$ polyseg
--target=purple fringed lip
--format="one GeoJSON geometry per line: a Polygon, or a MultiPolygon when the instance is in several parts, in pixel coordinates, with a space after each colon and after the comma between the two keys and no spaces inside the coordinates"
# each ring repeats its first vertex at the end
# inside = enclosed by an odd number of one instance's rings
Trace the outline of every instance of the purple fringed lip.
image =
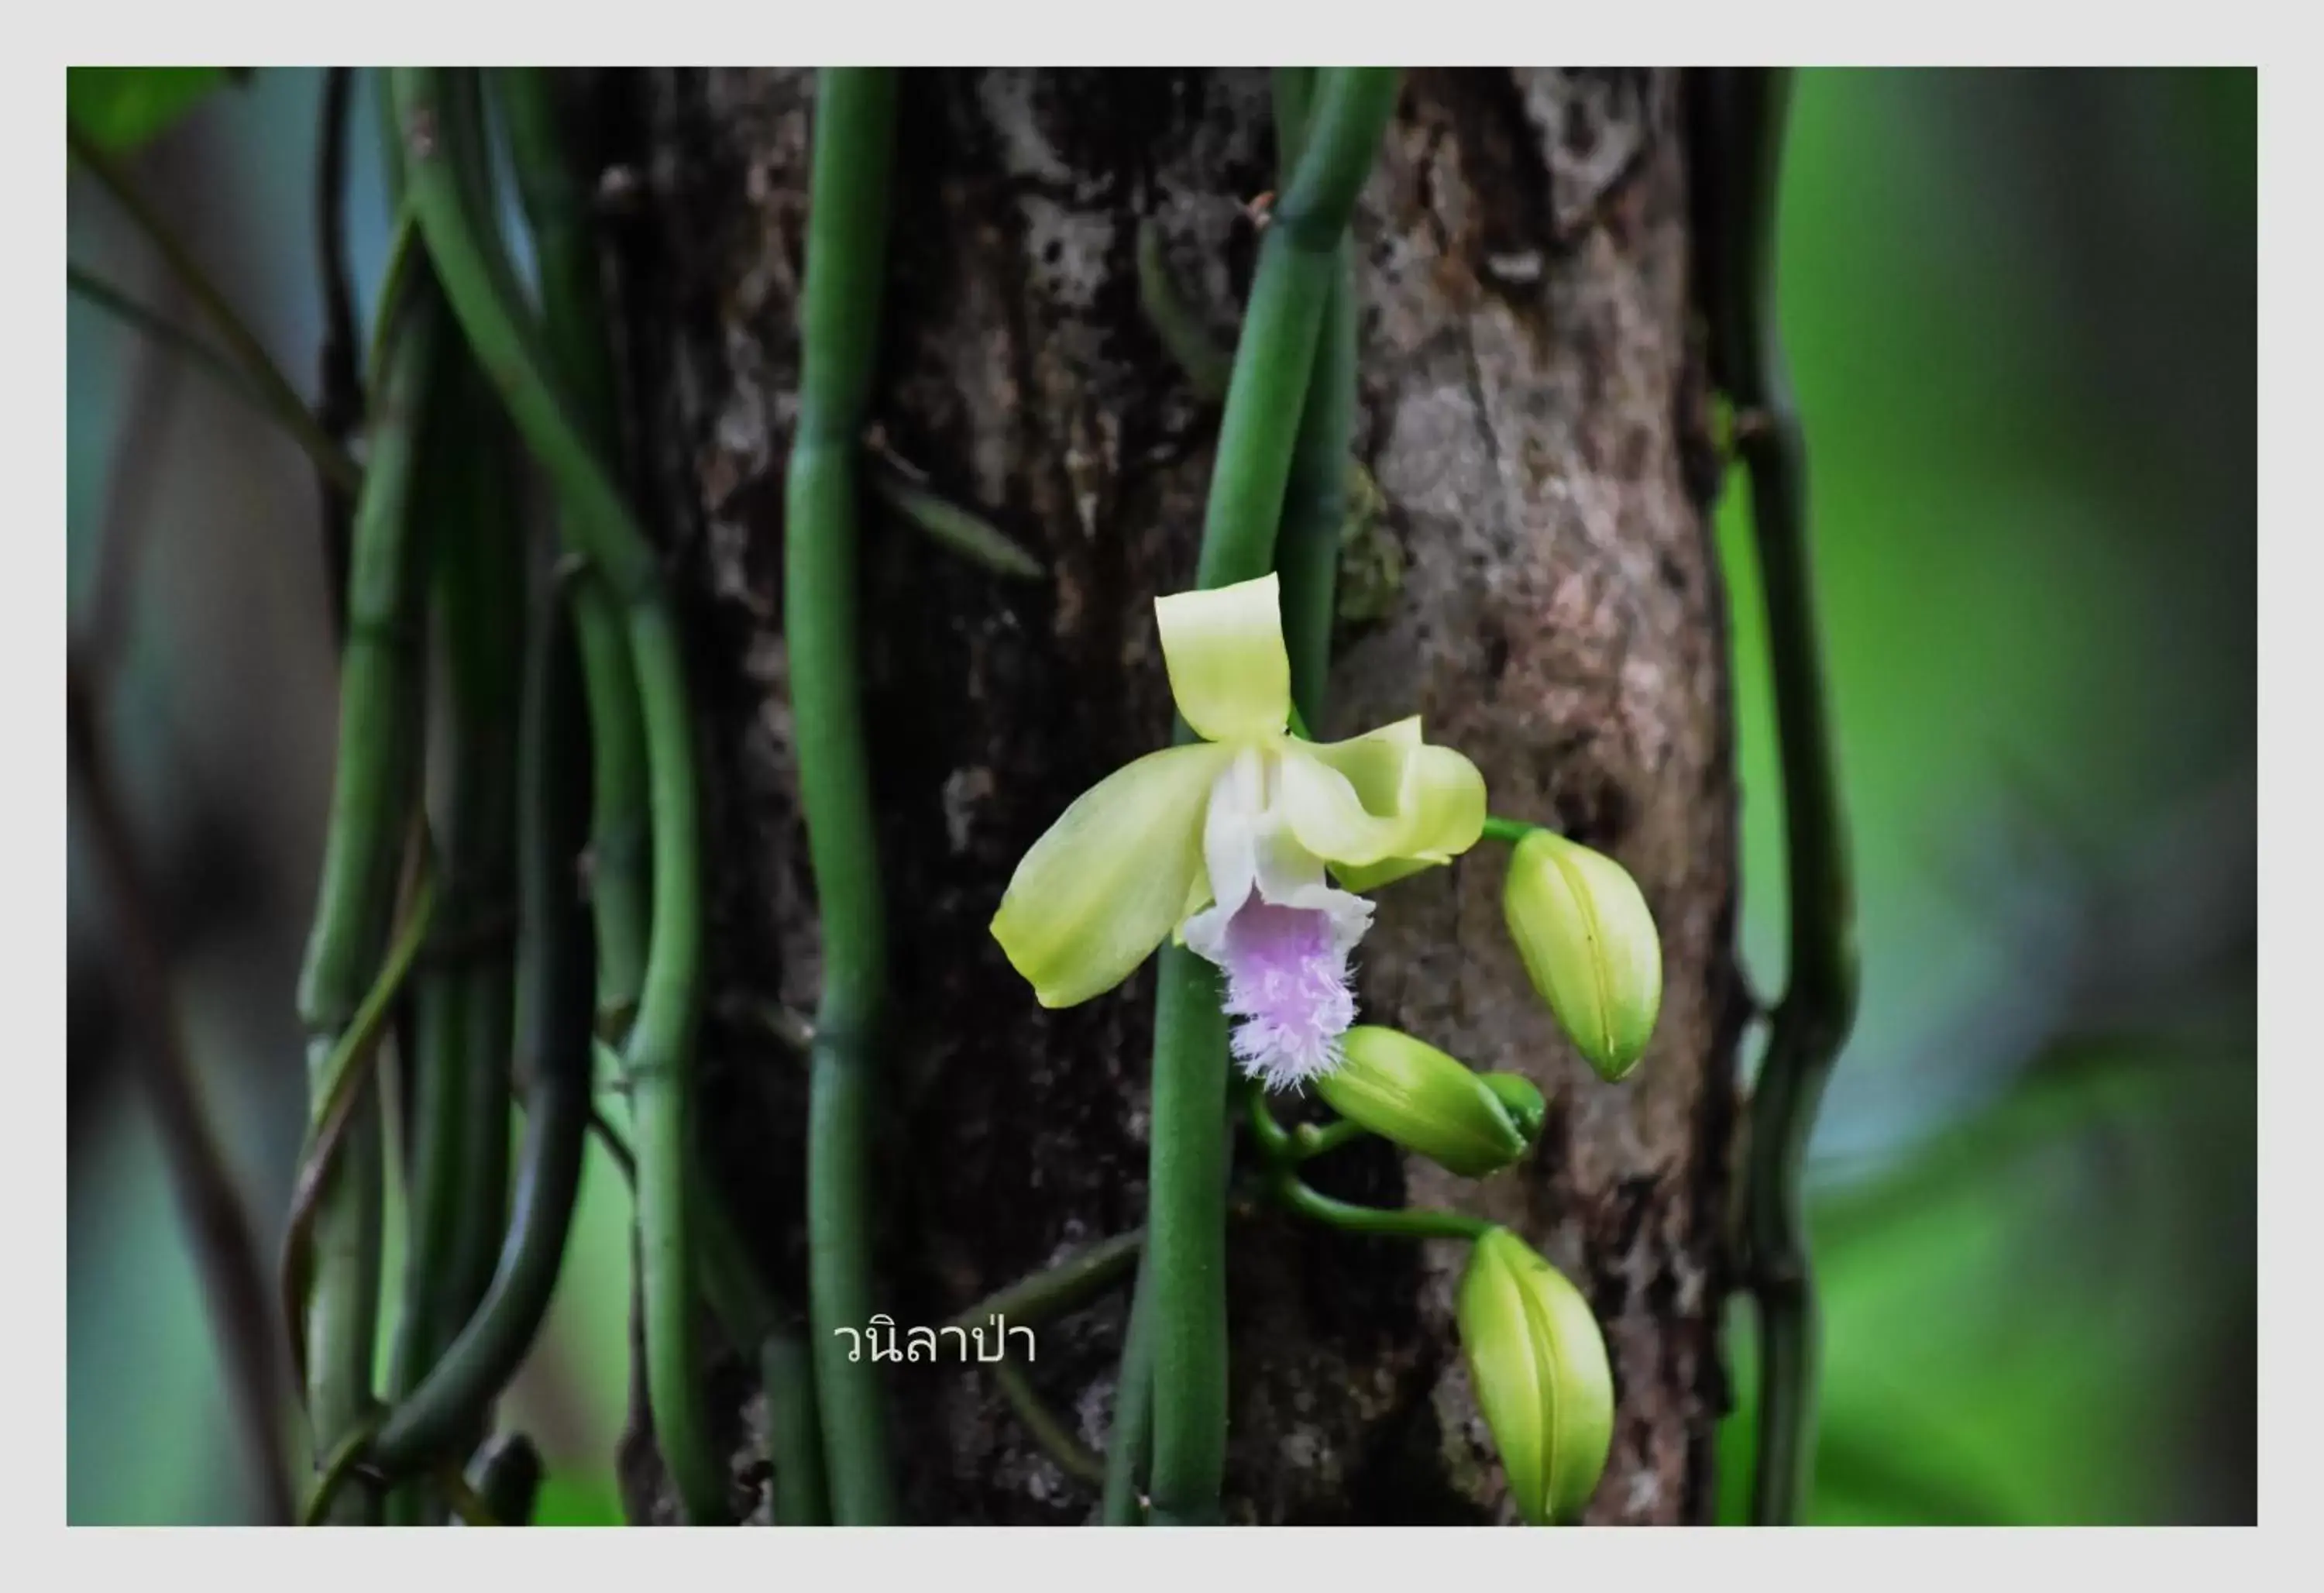
{"type": "Polygon", "coordinates": [[[1241,1020],[1232,1034],[1231,1051],[1247,1074],[1263,1079],[1270,1088],[1291,1088],[1337,1067],[1342,1060],[1341,1039],[1356,1016],[1346,948],[1340,943],[1329,912],[1267,903],[1255,891],[1236,911],[1224,931],[1225,1012],[1241,1020]]]}

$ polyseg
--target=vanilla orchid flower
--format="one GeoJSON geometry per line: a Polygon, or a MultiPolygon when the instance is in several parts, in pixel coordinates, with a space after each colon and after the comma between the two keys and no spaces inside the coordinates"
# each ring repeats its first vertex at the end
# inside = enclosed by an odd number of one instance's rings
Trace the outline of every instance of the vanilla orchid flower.
{"type": "Polygon", "coordinates": [[[1169,935],[1223,970],[1223,1010],[1239,1020],[1231,1048],[1243,1070],[1276,1088],[1290,1088],[1336,1068],[1355,1011],[1349,957],[1370,923],[1373,903],[1354,894],[1451,858],[1478,840],[1486,811],[1482,776],[1464,755],[1423,742],[1416,716],[1348,741],[1318,745],[1290,736],[1289,674],[1275,575],[1236,585],[1162,597],[1155,604],[1162,647],[1178,712],[1202,740],[1152,753],[1120,769],[1077,799],[1019,863],[991,929],[1045,1007],[1072,1006],[1117,986],[1169,935]]]}

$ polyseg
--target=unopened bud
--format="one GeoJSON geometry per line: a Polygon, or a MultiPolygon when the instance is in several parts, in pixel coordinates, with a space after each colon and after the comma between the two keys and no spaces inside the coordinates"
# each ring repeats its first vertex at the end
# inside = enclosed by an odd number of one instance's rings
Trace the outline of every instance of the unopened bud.
{"type": "Polygon", "coordinates": [[[1482,1074],[1482,1081],[1496,1096],[1526,1141],[1530,1144],[1538,1139],[1545,1119],[1545,1102],[1539,1088],[1529,1079],[1520,1075],[1507,1073],[1482,1074]]]}
{"type": "Polygon", "coordinates": [[[1662,956],[1652,915],[1633,877],[1615,860],[1551,832],[1536,829],[1513,848],[1504,894],[1506,921],[1534,986],[1581,1052],[1600,1076],[1611,1081],[1624,1077],[1642,1055],[1654,1028],[1662,992],[1662,956]]]}
{"type": "Polygon", "coordinates": [[[1528,1524],[1550,1524],[1578,1520],[1596,1486],[1610,1451],[1613,1415],[1611,1376],[1602,1335],[1586,1301],[1573,1284],[1507,1228],[1494,1228],[1476,1243],[1457,1292],[1456,1320],[1475,1395],[1500,1455],[1514,1502],[1528,1524]]]}
{"type": "Polygon", "coordinates": [[[1489,1082],[1448,1054],[1397,1030],[1358,1024],[1343,1035],[1344,1062],[1314,1080],[1319,1094],[1340,1115],[1465,1177],[1481,1177],[1508,1166],[1525,1152],[1530,1141],[1489,1082]]]}

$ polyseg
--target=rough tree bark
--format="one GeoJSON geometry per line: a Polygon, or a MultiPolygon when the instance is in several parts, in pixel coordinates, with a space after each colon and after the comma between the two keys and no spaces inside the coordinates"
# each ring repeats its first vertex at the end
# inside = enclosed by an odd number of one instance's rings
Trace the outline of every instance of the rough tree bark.
{"type": "MultiPolygon", "coordinates": [[[[1613,1457],[1591,1520],[1683,1522],[1709,1514],[1731,1062],[1742,1005],[1732,954],[1737,822],[1722,592],[1700,494],[1705,394],[1687,307],[1686,177],[1669,73],[1415,73],[1359,214],[1362,394],[1357,450],[1377,479],[1405,571],[1380,619],[1343,625],[1325,735],[1347,734],[1412,712],[1483,768],[1497,811],[1549,821],[1618,857],[1637,875],[1665,935],[1668,989],[1655,1043],[1628,1083],[1599,1083],[1553,1027],[1503,937],[1498,847],[1388,890],[1360,972],[1364,1009],[1484,1067],[1528,1073],[1553,1102],[1542,1145],[1520,1168],[1477,1186],[1370,1143],[1320,1166],[1317,1183],[1354,1198],[1457,1204],[1510,1223],[1581,1283],[1607,1326],[1619,1402],[1613,1457]]],[[[899,1324],[934,1323],[1000,1284],[1142,1218],[1151,971],[1085,1007],[1044,1014],[985,931],[1015,860],[1075,793],[1167,736],[1169,706],[1149,599],[1190,583],[1215,424],[1140,318],[1132,259],[1139,220],[1156,218],[1186,298],[1227,338],[1255,253],[1246,202],[1273,183],[1268,84],[1260,71],[994,71],[908,73],[877,417],[890,447],[1045,558],[1047,585],[1004,584],[867,506],[867,684],[899,1012],[888,1074],[881,1297],[899,1324]]],[[[796,1298],[801,1257],[803,1069],[746,1015],[752,999],[814,1006],[818,948],[789,751],[779,558],[814,87],[808,72],[741,70],[622,75],[596,92],[618,145],[616,267],[642,495],[667,540],[688,625],[715,838],[713,1014],[703,1033],[705,1151],[796,1298]]],[[[1475,1522],[1513,1518],[1451,1331],[1460,1247],[1357,1238],[1263,1215],[1233,1236],[1231,1521],[1475,1522]]],[[[976,1367],[890,1367],[906,1506],[918,1522],[1075,1523],[1093,1515],[1095,1494],[1040,1453],[976,1367]]],[[[1102,1446],[1125,1302],[1120,1295],[1042,1332],[1032,1379],[1089,1444],[1102,1446]]],[[[713,1393],[734,1447],[739,1493],[765,1508],[754,1380],[730,1364],[713,1393]]],[[[633,1514],[670,1515],[641,1403],[622,1471],[633,1514]]]]}

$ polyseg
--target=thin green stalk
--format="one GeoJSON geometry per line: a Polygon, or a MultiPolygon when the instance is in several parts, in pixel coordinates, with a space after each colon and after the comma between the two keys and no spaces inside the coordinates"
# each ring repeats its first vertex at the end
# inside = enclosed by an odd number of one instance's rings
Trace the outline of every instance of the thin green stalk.
{"type": "Polygon", "coordinates": [[[358,1517],[342,1512],[342,1501],[350,1486],[359,1482],[377,1482],[379,1476],[369,1468],[368,1447],[382,1415],[381,1408],[371,1404],[361,1412],[340,1439],[327,1449],[318,1445],[315,1483],[300,1509],[300,1525],[361,1524],[358,1517]]]}
{"type": "MultiPolygon", "coordinates": [[[[570,576],[570,599],[581,649],[591,727],[593,805],[588,867],[598,955],[599,1032],[617,1042],[636,1012],[648,943],[650,896],[647,759],[629,648],[616,597],[586,563],[570,576]]],[[[543,350],[571,400],[574,416],[604,459],[615,458],[618,436],[615,379],[599,264],[588,199],[549,69],[516,67],[493,76],[510,139],[520,199],[530,229],[540,283],[543,350]]]]}
{"type": "Polygon", "coordinates": [[[766,1335],[761,1348],[761,1381],[769,1408],[769,1457],[773,1471],[773,1515],[776,1524],[799,1525],[825,1524],[831,1518],[815,1394],[813,1357],[797,1333],[783,1332],[766,1335]]]}
{"type": "Polygon", "coordinates": [[[1067,1476],[1102,1486],[1106,1474],[1104,1462],[1091,1452],[1040,1397],[1017,1363],[1006,1355],[991,1367],[995,1383],[1033,1440],[1067,1476]]]}
{"type": "Polygon", "coordinates": [[[1443,1238],[1474,1241],[1490,1231],[1493,1225],[1483,1219],[1454,1211],[1423,1209],[1380,1209],[1340,1200],[1314,1190],[1287,1169],[1278,1172],[1269,1185],[1277,1199],[1289,1210],[1309,1219],[1356,1234],[1419,1239],[1443,1238]]]}
{"type": "MultiPolygon", "coordinates": [[[[300,986],[299,1008],[308,1033],[312,1098],[318,1107],[342,1033],[355,1017],[386,948],[418,759],[420,672],[418,638],[423,546],[410,511],[421,412],[441,341],[442,308],[424,273],[386,311],[401,318],[372,403],[372,461],[357,506],[351,554],[348,634],[342,659],[338,756],[318,898],[300,986]]],[[[364,1418],[371,1403],[382,1195],[381,1141],[375,1089],[355,1107],[343,1151],[317,1193],[306,1297],[306,1394],[316,1454],[327,1454],[364,1418]]],[[[336,1504],[333,1520],[370,1519],[377,1497],[359,1488],[336,1504]]]]}
{"type": "Polygon", "coordinates": [[[1208,403],[1222,401],[1231,378],[1232,357],[1204,327],[1185,302],[1168,270],[1159,223],[1149,215],[1139,221],[1135,244],[1135,259],[1141,309],[1160,342],[1197,396],[1208,403]]]}
{"type": "Polygon", "coordinates": [[[1013,579],[1038,582],[1047,578],[1042,563],[986,519],[930,490],[890,465],[880,465],[867,471],[867,483],[879,498],[908,522],[944,547],[992,572],[1013,579]]]}
{"type": "Polygon", "coordinates": [[[1299,1164],[1368,1135],[1370,1131],[1349,1120],[1338,1120],[1321,1125],[1302,1123],[1286,1131],[1273,1116],[1262,1080],[1245,1079],[1242,1089],[1246,1108],[1246,1121],[1264,1162],[1271,1172],[1288,1172],[1299,1164]]]}
{"type": "Polygon", "coordinates": [[[397,69],[391,74],[410,201],[454,314],[564,506],[563,534],[599,570],[624,616],[645,731],[653,855],[651,929],[640,1005],[625,1051],[638,1164],[637,1214],[649,1401],[658,1440],[688,1517],[705,1524],[730,1517],[727,1468],[705,1421],[696,1333],[688,1186],[692,1148],[691,1059],[700,998],[702,927],[698,794],[682,653],[654,552],[536,345],[520,291],[488,215],[475,214],[465,171],[479,171],[483,153],[469,92],[445,69],[397,69]]]}
{"type": "Polygon", "coordinates": [[[1158,966],[1153,1066],[1148,1228],[1153,1256],[1154,1421],[1151,1496],[1157,1524],[1194,1524],[1214,1520],[1225,1452],[1227,1353],[1224,1236],[1228,1139],[1222,1104],[1228,1084],[1228,1026],[1214,968],[1182,946],[1164,946],[1158,966]]]}
{"type": "Polygon", "coordinates": [[[1369,1135],[1370,1131],[1362,1125],[1348,1120],[1340,1120],[1323,1125],[1301,1124],[1292,1131],[1292,1144],[1295,1156],[1301,1161],[1314,1158],[1369,1135]]]}
{"type": "Polygon", "coordinates": [[[281,1275],[283,1317],[298,1381],[304,1386],[308,1362],[304,1315],[313,1273],[312,1235],[322,1191],[333,1175],[357,1106],[370,1101],[378,1051],[399,1014],[409,1006],[401,996],[434,917],[434,878],[429,853],[423,847],[400,924],[377,976],[320,1063],[309,1058],[309,1122],[293,1182],[285,1224],[281,1275]]]}
{"type": "Polygon", "coordinates": [[[1812,1485],[1820,1329],[1801,1190],[1803,1167],[1819,1103],[1854,1017],[1858,984],[1845,824],[1840,804],[1808,551],[1804,443],[1780,339],[1775,293],[1775,220],[1789,75],[1778,69],[1706,73],[1706,122],[1715,132],[1704,190],[1709,203],[1704,293],[1711,333],[1712,375],[1738,409],[1738,447],[1747,467],[1766,616],[1785,821],[1789,949],[1786,988],[1772,1016],[1767,1047],[1751,1104],[1745,1186],[1745,1268],[1758,1310],[1761,1405],[1753,1491],[1753,1521],[1768,1525],[1798,1521],[1812,1485]]]}
{"type": "Polygon", "coordinates": [[[993,1318],[1015,1315],[1020,1322],[1038,1325],[1095,1298],[1136,1264],[1144,1249],[1144,1230],[1132,1229],[1092,1244],[1055,1265],[1005,1286],[954,1315],[946,1326],[968,1328],[993,1318]]]}
{"type": "Polygon", "coordinates": [[[1274,69],[1269,76],[1277,157],[1277,183],[1286,190],[1295,176],[1313,109],[1318,70],[1312,67],[1286,66],[1274,69]]]}
{"type": "Polygon", "coordinates": [[[1142,1256],[1126,1326],[1107,1454],[1101,1520],[1106,1525],[1137,1525],[1144,1523],[1146,1489],[1150,1465],[1153,1401],[1153,1316],[1149,1252],[1142,1256]]]}
{"type": "MultiPolygon", "coordinates": [[[[409,1060],[408,1229],[401,1313],[388,1374],[388,1397],[401,1400],[427,1375],[484,1296],[495,1266],[507,1198],[512,959],[507,936],[490,931],[509,912],[514,891],[515,752],[509,731],[519,717],[524,549],[497,405],[463,347],[454,347],[441,363],[421,471],[421,514],[431,533],[442,718],[433,753],[442,760],[438,784],[441,942],[476,942],[437,959],[417,983],[415,1048],[409,1060]]],[[[390,1521],[415,1524],[434,1514],[419,1484],[390,1496],[390,1521]]]]}
{"type": "MultiPolygon", "coordinates": [[[[1157,1522],[1214,1521],[1225,1458],[1227,1355],[1225,1281],[1227,1030],[1214,968],[1182,947],[1168,946],[1160,956],[1157,998],[1148,1231],[1153,1253],[1155,1420],[1152,1495],[1157,1522]]],[[[1320,82],[1307,144],[1266,235],[1229,386],[1196,574],[1198,587],[1217,588],[1263,575],[1269,570],[1308,380],[1350,215],[1396,101],[1399,77],[1388,69],[1331,69],[1320,82]]]]}
{"type": "Polygon", "coordinates": [[[870,1136],[877,1108],[874,1068],[886,996],[886,949],[859,680],[856,465],[869,402],[884,273],[897,83],[891,69],[828,69],[819,76],[802,315],[800,411],[787,481],[786,619],[799,783],[822,922],[823,988],[812,1050],[807,1161],[811,1331],[834,1516],[840,1524],[881,1524],[896,1515],[883,1390],[872,1363],[851,1360],[835,1329],[865,1325],[877,1308],[872,1284],[870,1136]]]}
{"type": "Polygon", "coordinates": [[[1540,827],[1529,823],[1492,815],[1489,815],[1484,820],[1483,837],[1514,846],[1540,827]]]}
{"type": "Polygon", "coordinates": [[[706,1185],[700,1197],[699,1258],[705,1290],[733,1348],[757,1353],[768,1409],[768,1457],[772,1475],[774,1521],[779,1525],[826,1524],[831,1520],[810,1355],[799,1335],[798,1313],[779,1298],[742,1242],[725,1206],[706,1185]]]}
{"type": "Polygon", "coordinates": [[[266,396],[268,411],[298,439],[311,458],[331,473],[337,485],[354,491],[361,474],[324,431],[301,398],[235,309],[175,234],[128,180],[112,156],[68,123],[69,152],[106,190],[152,245],[223,338],[234,360],[266,396]]]}
{"type": "Polygon", "coordinates": [[[586,811],[579,780],[584,734],[574,641],[557,593],[548,594],[529,645],[519,735],[517,973],[514,1070],[527,1084],[525,1134],[508,1228],[488,1289],[449,1345],[387,1415],[372,1449],[374,1462],[391,1475],[407,1474],[453,1456],[514,1374],[537,1335],[558,1277],[577,1192],[593,1101],[592,965],[587,924],[575,889],[575,862],[584,843],[586,811]]]}
{"type": "MultiPolygon", "coordinates": [[[[280,423],[282,419],[265,390],[238,365],[198,337],[97,275],[68,263],[68,292],[179,356],[226,394],[270,421],[280,423]]],[[[318,468],[346,472],[348,481],[359,480],[360,470],[342,455],[329,466],[318,459],[318,468]]],[[[305,440],[285,427],[286,434],[303,445],[305,440]]]]}

